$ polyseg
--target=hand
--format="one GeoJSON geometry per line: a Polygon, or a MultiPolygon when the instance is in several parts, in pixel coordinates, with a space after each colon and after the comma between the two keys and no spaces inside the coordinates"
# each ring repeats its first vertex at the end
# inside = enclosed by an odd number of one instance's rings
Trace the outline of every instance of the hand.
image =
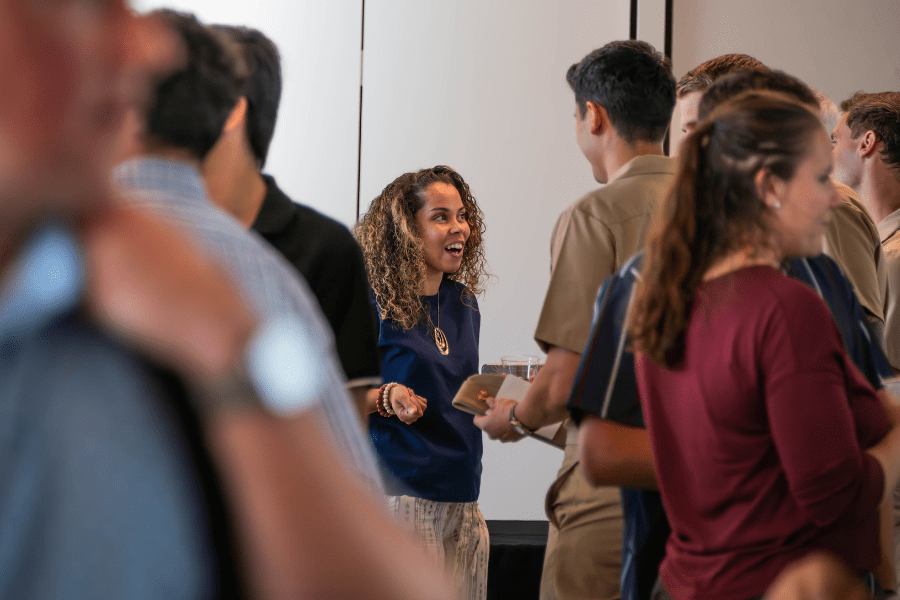
{"type": "Polygon", "coordinates": [[[869,596],[861,582],[852,574],[845,564],[830,555],[822,553],[814,553],[786,567],[770,587],[764,598],[766,600],[863,600],[869,596]]]}
{"type": "Polygon", "coordinates": [[[900,421],[900,400],[886,389],[888,388],[884,388],[876,392],[887,414],[887,416],[892,426],[896,427],[900,421]]]}
{"type": "Polygon", "coordinates": [[[420,418],[423,414],[427,406],[426,398],[416,395],[412,389],[402,385],[396,385],[390,390],[389,401],[397,417],[403,422],[407,424],[411,424],[420,418]]]}
{"type": "Polygon", "coordinates": [[[485,400],[488,406],[488,412],[483,416],[475,416],[473,420],[475,425],[487,433],[490,439],[499,440],[503,442],[518,441],[522,436],[513,429],[510,423],[509,419],[511,408],[517,404],[515,400],[504,398],[495,399],[488,396],[485,400]]]}
{"type": "Polygon", "coordinates": [[[254,317],[219,265],[199,252],[180,231],[150,215],[133,208],[111,207],[87,225],[82,232],[88,272],[86,296],[87,309],[101,325],[133,347],[151,356],[188,377],[215,377],[227,372],[241,360],[245,346],[255,326],[254,317]]]}

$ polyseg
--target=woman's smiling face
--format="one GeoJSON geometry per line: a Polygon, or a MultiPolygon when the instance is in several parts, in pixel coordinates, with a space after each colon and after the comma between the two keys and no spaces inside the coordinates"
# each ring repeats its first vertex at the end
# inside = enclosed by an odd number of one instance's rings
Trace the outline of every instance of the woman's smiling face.
{"type": "Polygon", "coordinates": [[[426,281],[442,278],[445,273],[454,273],[460,268],[470,231],[467,213],[459,193],[453,185],[442,182],[437,182],[430,185],[423,194],[425,202],[416,213],[416,222],[419,234],[423,242],[426,268],[426,281]]]}

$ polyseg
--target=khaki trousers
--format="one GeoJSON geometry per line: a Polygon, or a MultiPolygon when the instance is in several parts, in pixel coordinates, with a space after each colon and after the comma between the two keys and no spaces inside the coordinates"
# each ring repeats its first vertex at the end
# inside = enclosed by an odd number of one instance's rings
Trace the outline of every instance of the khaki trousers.
{"type": "Polygon", "coordinates": [[[556,480],[547,493],[545,506],[550,525],[540,591],[540,600],[618,600],[620,596],[622,525],[621,497],[617,487],[593,487],[586,480],[578,463],[577,436],[577,429],[570,422],[565,458],[556,480]]]}
{"type": "Polygon", "coordinates": [[[486,600],[489,551],[489,537],[486,523],[476,502],[461,503],[439,502],[408,496],[392,496],[388,498],[389,508],[397,521],[414,532],[428,554],[445,567],[454,582],[457,598],[461,600],[486,600]]]}

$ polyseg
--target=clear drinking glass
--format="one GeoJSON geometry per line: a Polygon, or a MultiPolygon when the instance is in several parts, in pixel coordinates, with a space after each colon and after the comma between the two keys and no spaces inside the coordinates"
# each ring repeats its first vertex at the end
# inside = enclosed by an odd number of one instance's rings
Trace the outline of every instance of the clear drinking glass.
{"type": "Polygon", "coordinates": [[[525,355],[510,355],[501,357],[501,362],[505,373],[519,377],[527,381],[532,381],[537,372],[540,368],[539,358],[537,356],[525,355]]]}

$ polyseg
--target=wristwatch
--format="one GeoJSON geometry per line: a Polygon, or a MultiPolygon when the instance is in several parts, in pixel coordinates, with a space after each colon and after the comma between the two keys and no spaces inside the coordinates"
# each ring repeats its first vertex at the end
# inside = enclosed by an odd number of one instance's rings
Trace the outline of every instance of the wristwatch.
{"type": "Polygon", "coordinates": [[[294,316],[287,314],[269,318],[259,326],[248,344],[243,362],[226,375],[194,381],[196,396],[202,404],[202,412],[216,412],[232,408],[260,408],[280,417],[290,417],[314,408],[320,401],[325,391],[329,375],[329,369],[321,348],[312,337],[304,323],[294,316]]]}
{"type": "Polygon", "coordinates": [[[510,411],[509,422],[512,427],[519,435],[524,436],[531,435],[535,431],[528,428],[520,421],[516,418],[514,412],[517,404],[513,404],[510,411]]]}
{"type": "Polygon", "coordinates": [[[316,404],[324,391],[328,375],[326,363],[322,350],[312,338],[307,327],[294,315],[284,314],[270,318],[261,325],[248,346],[246,354],[246,368],[248,377],[259,398],[265,406],[277,415],[288,416],[307,410],[316,404]]]}

